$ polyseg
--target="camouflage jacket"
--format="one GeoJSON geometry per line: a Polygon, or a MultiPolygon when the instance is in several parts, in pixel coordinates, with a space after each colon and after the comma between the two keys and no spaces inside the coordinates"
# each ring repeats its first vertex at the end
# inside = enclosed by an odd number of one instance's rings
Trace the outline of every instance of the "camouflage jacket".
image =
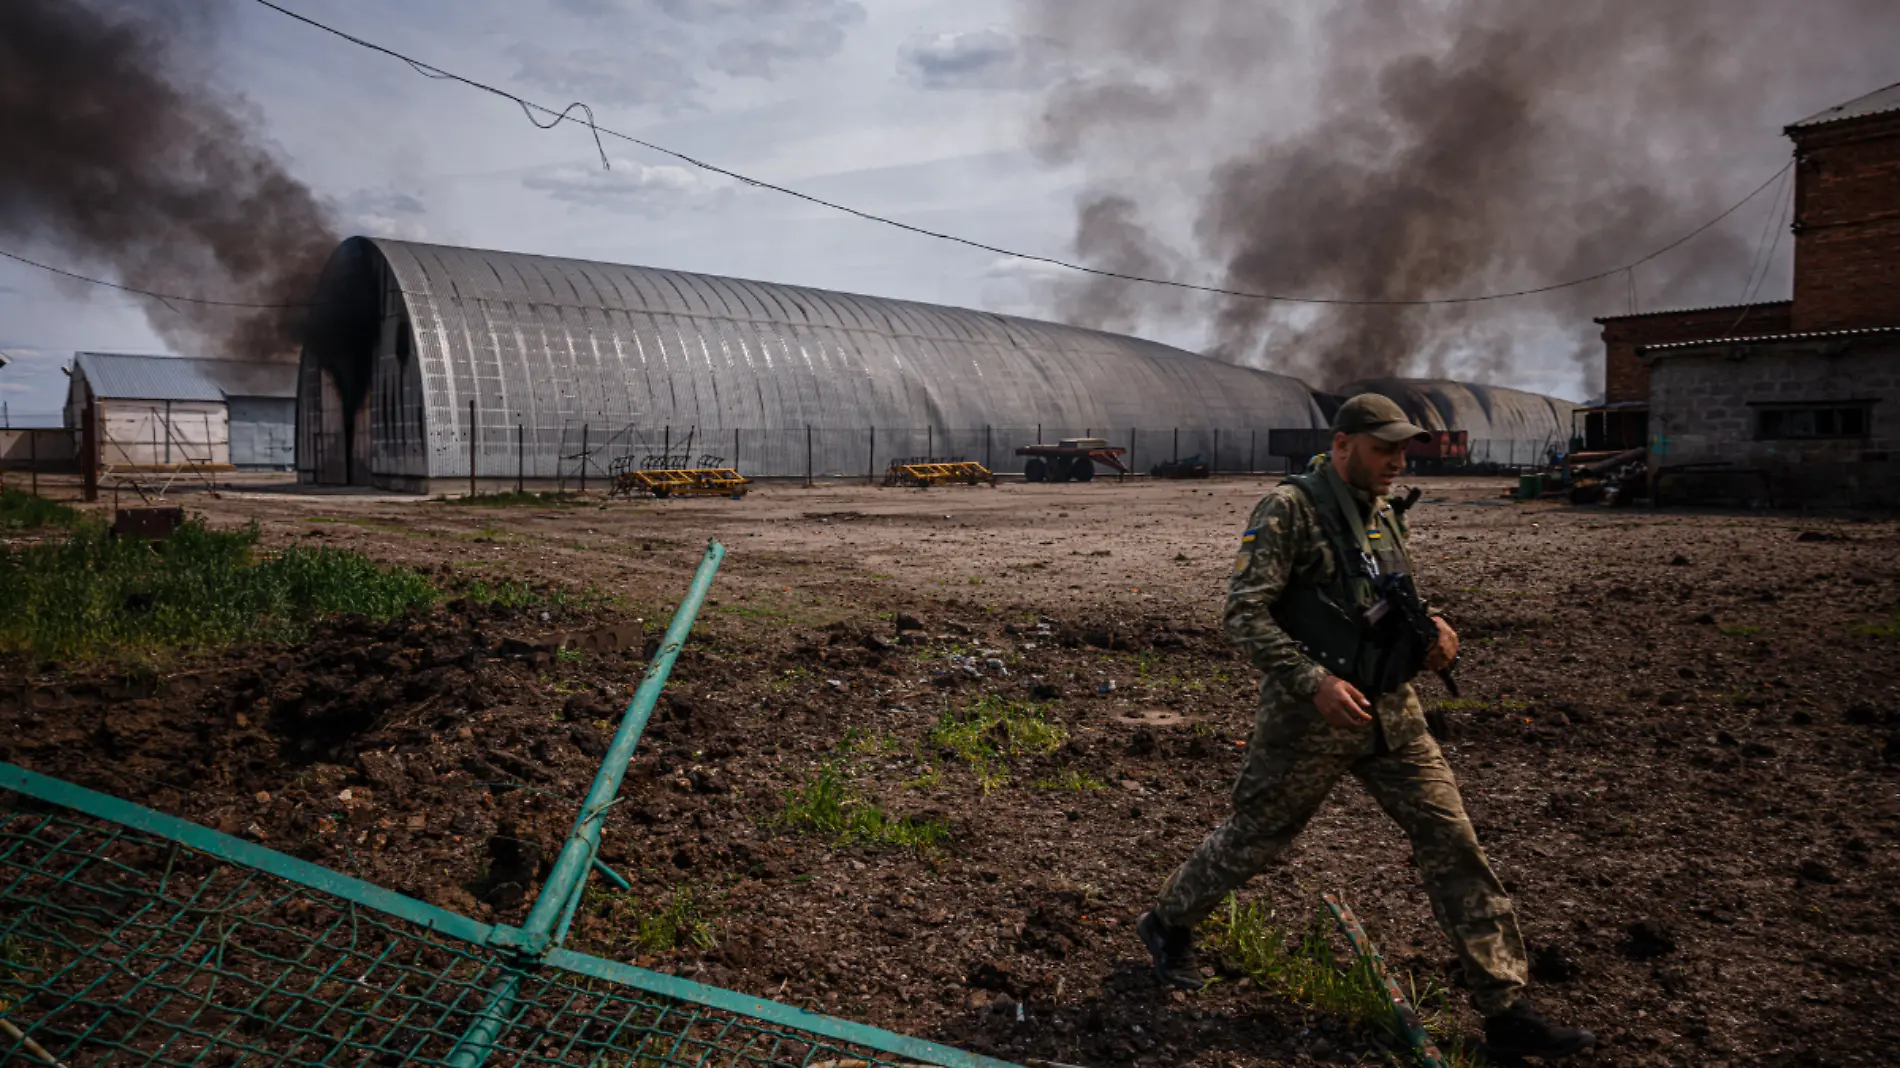
{"type": "MultiPolygon", "coordinates": [[[[1327,725],[1312,701],[1328,672],[1271,615],[1271,608],[1293,580],[1324,586],[1331,582],[1338,562],[1309,497],[1291,485],[1281,485],[1262,498],[1251,514],[1230,582],[1223,619],[1226,636],[1245,650],[1254,666],[1262,672],[1261,711],[1285,719],[1283,727],[1296,733],[1329,732],[1340,746],[1373,746],[1372,729],[1336,730],[1327,725]]],[[[1408,685],[1378,701],[1377,713],[1387,744],[1397,747],[1425,731],[1422,707],[1412,686],[1408,685]]],[[[1381,498],[1367,516],[1368,529],[1384,529],[1389,537],[1403,540],[1402,528],[1390,504],[1381,498]]],[[[1366,492],[1346,489],[1363,506],[1373,501],[1366,492]]]]}

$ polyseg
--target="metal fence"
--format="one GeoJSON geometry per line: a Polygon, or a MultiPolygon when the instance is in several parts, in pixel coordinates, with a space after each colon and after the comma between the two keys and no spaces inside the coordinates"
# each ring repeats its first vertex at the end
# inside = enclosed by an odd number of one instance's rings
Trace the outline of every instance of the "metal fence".
{"type": "Polygon", "coordinates": [[[485,924],[253,844],[8,764],[0,764],[0,1063],[12,1065],[442,1065],[471,1068],[494,1060],[523,1066],[854,1066],[926,1064],[972,1068],[1009,1068],[1000,1061],[562,948],[585,881],[596,868],[601,829],[637,741],[724,552],[715,542],[709,550],[625,716],[562,851],[522,927],[485,924]]]}
{"type": "Polygon", "coordinates": [[[690,466],[731,466],[749,476],[879,480],[894,460],[925,458],[975,461],[1002,475],[1021,474],[1026,457],[1015,454],[1018,447],[1068,438],[1100,438],[1125,451],[1122,461],[1134,472],[1145,473],[1158,463],[1197,456],[1220,474],[1275,473],[1286,470],[1286,460],[1267,454],[1268,431],[1239,428],[1124,428],[1047,426],[954,428],[771,428],[625,427],[610,429],[589,425],[542,428],[521,425],[477,427],[472,444],[464,433],[461,457],[441,457],[436,477],[466,477],[472,462],[476,476],[485,481],[513,478],[540,483],[552,480],[567,486],[604,481],[619,467],[691,462],[690,466]]]}
{"type": "MultiPolygon", "coordinates": [[[[581,424],[546,429],[521,425],[477,427],[472,448],[465,433],[459,463],[444,463],[448,477],[467,477],[470,466],[480,480],[554,481],[568,488],[603,482],[622,466],[728,466],[748,476],[880,480],[892,461],[915,458],[975,461],[1002,475],[1022,474],[1027,457],[1015,454],[1018,447],[1070,438],[1100,438],[1123,451],[1123,463],[1135,474],[1145,474],[1159,463],[1197,458],[1216,475],[1279,474],[1307,459],[1270,454],[1268,429],[1191,427],[1141,428],[1042,426],[961,428],[721,428],[628,426],[612,429],[581,424]]],[[[1483,439],[1469,442],[1471,465],[1515,469],[1546,466],[1561,447],[1551,440],[1483,439]]],[[[1116,473],[1098,466],[1097,476],[1116,473]]]]}

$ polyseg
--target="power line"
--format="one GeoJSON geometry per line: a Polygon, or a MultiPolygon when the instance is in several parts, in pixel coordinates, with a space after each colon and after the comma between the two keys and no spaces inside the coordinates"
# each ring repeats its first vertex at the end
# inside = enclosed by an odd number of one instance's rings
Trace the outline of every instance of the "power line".
{"type": "Polygon", "coordinates": [[[733,180],[868,221],[975,249],[1100,277],[1245,299],[1314,305],[1355,306],[1422,306],[1468,304],[1536,295],[1579,286],[1608,278],[1654,260],[1714,227],[1760,194],[1794,165],[1791,161],[1736,204],[1681,237],[1629,263],[1571,280],[1506,292],[1435,299],[1380,299],[1322,298],[1253,292],[1144,276],[1091,267],[1053,257],[1023,253],[941,231],[935,231],[745,175],[692,156],[594,123],[592,111],[578,102],[558,111],[497,87],[443,69],[287,9],[272,0],[254,0],[261,5],[294,20],[358,46],[400,60],[421,75],[437,80],[453,81],[516,103],[540,129],[550,129],[564,121],[582,122],[568,117],[577,107],[584,111],[598,148],[601,136],[617,139],[733,180]],[[551,117],[545,125],[534,118],[536,112],[551,117]]]}
{"type": "Polygon", "coordinates": [[[322,302],[278,303],[256,303],[211,299],[156,292],[81,274],[47,264],[0,249],[0,257],[71,279],[156,299],[168,303],[174,301],[209,306],[248,309],[282,309],[319,306],[322,302]]]}

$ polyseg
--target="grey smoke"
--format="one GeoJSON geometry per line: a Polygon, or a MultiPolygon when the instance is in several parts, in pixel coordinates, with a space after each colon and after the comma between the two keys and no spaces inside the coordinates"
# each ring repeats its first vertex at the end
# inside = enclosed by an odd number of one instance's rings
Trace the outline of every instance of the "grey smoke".
{"type": "MultiPolygon", "coordinates": [[[[201,5],[172,0],[133,5],[102,0],[8,0],[0,5],[0,142],[8,149],[0,171],[0,236],[47,252],[63,266],[106,274],[123,284],[150,290],[257,304],[306,303],[336,237],[325,206],[275,156],[247,105],[214,89],[209,64],[215,30],[201,5]]],[[[307,310],[297,307],[243,311],[183,303],[170,307],[148,301],[146,311],[154,329],[180,352],[258,359],[296,357],[307,310]]]]}
{"type": "MultiPolygon", "coordinates": [[[[1038,116],[1038,148],[1051,165],[1079,167],[1088,187],[1077,203],[1075,251],[1093,266],[1182,263],[1171,276],[1245,291],[1384,299],[1439,298],[1523,287],[1612,267],[1671,239],[1731,204],[1789,158],[1782,125],[1900,78],[1900,7],[1887,0],[1681,0],[1669,4],[1596,0],[1560,5],[1504,0],[1422,0],[1313,4],[1292,18],[1237,0],[1162,5],[1140,0],[1021,0],[1022,31],[1058,39],[1089,69],[1045,93],[1038,116]]],[[[1595,316],[1628,311],[1632,282],[1642,307],[1733,302],[1743,297],[1765,217],[1782,206],[1765,194],[1723,227],[1627,277],[1525,301],[1422,309],[1332,308],[1184,297],[1177,291],[1097,279],[1058,296],[1058,311],[1087,326],[1202,332],[1212,355],[1299,374],[1319,386],[1383,374],[1455,374],[1507,383],[1575,361],[1583,389],[1595,389],[1595,316]]],[[[1785,237],[1757,300],[1786,295],[1788,243],[1785,237]]]]}

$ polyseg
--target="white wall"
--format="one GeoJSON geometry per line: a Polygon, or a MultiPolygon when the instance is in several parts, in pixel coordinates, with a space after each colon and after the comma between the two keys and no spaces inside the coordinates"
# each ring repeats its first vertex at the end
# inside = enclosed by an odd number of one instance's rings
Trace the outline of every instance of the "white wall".
{"type": "Polygon", "coordinates": [[[102,400],[96,403],[101,467],[120,466],[147,467],[226,466],[230,464],[228,415],[224,402],[148,401],[102,400]]]}

